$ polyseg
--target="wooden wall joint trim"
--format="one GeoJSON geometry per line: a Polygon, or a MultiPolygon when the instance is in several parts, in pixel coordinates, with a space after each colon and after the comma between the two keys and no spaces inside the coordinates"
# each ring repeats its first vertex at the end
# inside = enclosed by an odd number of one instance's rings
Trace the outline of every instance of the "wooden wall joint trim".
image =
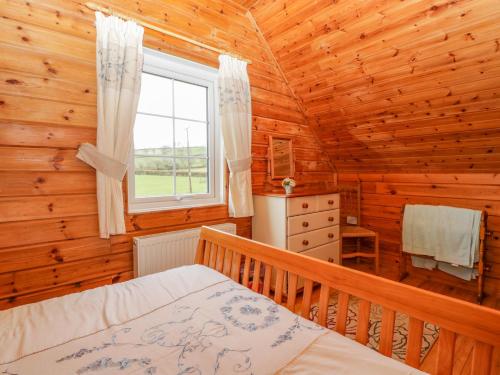
{"type": "MultiPolygon", "coordinates": [[[[309,127],[315,139],[318,144],[324,151],[325,147],[323,143],[317,134],[316,127],[309,122],[308,116],[301,98],[298,97],[295,92],[292,88],[280,64],[272,51],[270,46],[260,28],[258,24],[250,11],[246,11],[246,15],[249,20],[254,27],[267,53],[274,63],[278,71],[291,95],[294,99],[304,119],[305,124],[309,127]]],[[[337,173],[337,169],[335,163],[333,162],[329,153],[325,152],[328,158],[328,162],[332,172],[337,173]]]]}

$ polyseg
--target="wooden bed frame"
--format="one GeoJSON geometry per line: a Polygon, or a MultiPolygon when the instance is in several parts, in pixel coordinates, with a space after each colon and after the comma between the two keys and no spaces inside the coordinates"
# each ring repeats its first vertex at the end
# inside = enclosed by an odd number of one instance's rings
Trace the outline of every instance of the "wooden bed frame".
{"type": "Polygon", "coordinates": [[[383,309],[379,351],[383,355],[391,357],[394,328],[395,313],[400,312],[409,315],[409,332],[406,357],[406,363],[415,368],[419,368],[424,321],[440,326],[435,374],[452,374],[454,362],[454,346],[458,334],[473,338],[472,375],[489,375],[494,367],[495,347],[500,347],[500,311],[455,299],[313,258],[205,227],[202,227],[195,262],[210,267],[261,294],[271,296],[272,273],[276,274],[273,298],[276,303],[284,304],[291,311],[309,319],[314,285],[320,287],[318,321],[322,326],[326,326],[330,291],[337,290],[339,294],[337,317],[335,331],[345,336],[349,296],[359,297],[358,322],[355,340],[366,346],[369,338],[369,319],[371,303],[381,305],[383,309]],[[297,304],[297,286],[299,277],[305,282],[300,304],[297,304]],[[286,304],[284,300],[283,288],[285,275],[288,277],[286,304]],[[260,282],[252,282],[252,277],[260,282]]]}

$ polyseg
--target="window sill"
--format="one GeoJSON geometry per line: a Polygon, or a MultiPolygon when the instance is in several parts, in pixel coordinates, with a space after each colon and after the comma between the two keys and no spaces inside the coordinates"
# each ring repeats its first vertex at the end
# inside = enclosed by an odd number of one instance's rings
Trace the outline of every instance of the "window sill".
{"type": "Polygon", "coordinates": [[[216,202],[206,203],[201,202],[197,203],[190,202],[183,205],[176,205],[164,206],[158,205],[154,207],[146,207],[142,205],[145,205],[140,203],[136,203],[133,205],[129,205],[127,213],[130,214],[137,214],[156,213],[172,211],[177,210],[183,210],[197,208],[201,208],[218,207],[222,206],[227,207],[227,202],[214,201],[216,202]]]}

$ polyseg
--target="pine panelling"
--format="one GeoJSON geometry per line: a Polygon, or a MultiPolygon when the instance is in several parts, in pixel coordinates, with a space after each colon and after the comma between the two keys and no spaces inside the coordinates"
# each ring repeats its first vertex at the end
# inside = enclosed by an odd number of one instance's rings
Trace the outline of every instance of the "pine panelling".
{"type": "Polygon", "coordinates": [[[41,149],[37,148],[22,148],[0,147],[0,158],[3,162],[0,166],[0,171],[13,171],[17,170],[40,171],[92,171],[91,167],[76,158],[76,150],[66,150],[45,148],[41,149]]]}
{"type": "Polygon", "coordinates": [[[2,270],[6,272],[14,272],[12,271],[48,266],[52,266],[66,262],[72,262],[90,258],[109,255],[115,252],[123,252],[124,249],[117,247],[118,251],[110,246],[110,240],[101,239],[94,237],[87,237],[89,238],[78,239],[70,241],[60,241],[45,243],[41,245],[15,247],[0,251],[2,259],[2,270]]]}
{"type": "Polygon", "coordinates": [[[68,195],[56,195],[46,196],[24,197],[22,201],[17,198],[4,198],[0,197],[0,223],[10,221],[15,221],[32,220],[48,218],[73,216],[97,214],[97,203],[95,194],[70,194],[68,195]]]}
{"type": "Polygon", "coordinates": [[[255,4],[256,4],[258,0],[229,0],[232,2],[240,5],[244,8],[250,8],[255,4]]]}
{"type": "Polygon", "coordinates": [[[110,275],[94,279],[76,282],[40,291],[32,292],[14,297],[0,300],[0,310],[7,309],[19,305],[37,302],[41,300],[62,296],[70,293],[74,293],[110,284],[129,280],[133,278],[133,272],[129,271],[125,271],[123,272],[119,272],[114,275],[110,275]]]}
{"type": "MultiPolygon", "coordinates": [[[[0,309],[129,279],[132,275],[132,237],[231,221],[236,223],[238,235],[251,236],[251,222],[248,218],[230,219],[225,205],[126,216],[127,234],[104,240],[98,239],[95,172],[76,158],[76,150],[82,142],[96,143],[96,123],[95,29],[93,13],[79,1],[46,0],[42,1],[4,0],[0,9],[2,38],[0,48],[0,172],[0,309]]],[[[214,46],[232,51],[252,61],[248,68],[252,88],[254,132],[254,189],[261,189],[266,181],[268,134],[292,136],[296,147],[297,177],[299,183],[315,185],[332,180],[332,172],[301,111],[268,50],[262,46],[262,42],[246,12],[246,8],[236,3],[219,0],[191,0],[170,2],[119,0],[108,0],[99,3],[214,46]]],[[[217,54],[146,29],[144,46],[217,67],[217,54]]]]}
{"type": "Polygon", "coordinates": [[[500,107],[500,27],[498,23],[500,8],[496,0],[422,1],[404,2],[396,0],[375,1],[277,0],[273,1],[261,0],[252,7],[251,11],[283,70],[290,86],[301,101],[309,120],[317,124],[316,131],[324,147],[338,171],[387,171],[446,172],[475,171],[493,172],[500,168],[498,149],[498,115],[500,107]]]}
{"type": "Polygon", "coordinates": [[[5,72],[0,72],[0,93],[5,94],[17,95],[31,97],[36,97],[51,100],[63,100],[69,103],[84,104],[91,106],[95,106],[96,100],[96,93],[88,87],[90,85],[80,85],[76,83],[69,84],[62,80],[37,77],[19,73],[14,74],[5,72]]]}
{"type": "MultiPolygon", "coordinates": [[[[455,12],[455,17],[448,23],[442,16],[439,21],[439,27],[448,28],[449,32],[443,33],[442,29],[436,27],[436,18],[420,13],[428,23],[426,28],[417,24],[419,34],[414,40],[409,40],[407,35],[399,35],[399,40],[389,39],[383,42],[370,36],[385,37],[384,32],[376,27],[381,24],[380,20],[376,20],[371,24],[361,24],[356,27],[350,27],[347,37],[342,38],[340,33],[331,33],[327,35],[327,39],[323,40],[319,43],[313,43],[313,47],[317,47],[329,45],[334,45],[340,53],[336,53],[336,63],[352,64],[343,68],[347,70],[353,66],[353,60],[347,56],[347,46],[355,41],[358,45],[358,57],[363,60],[363,67],[367,67],[367,73],[372,73],[381,69],[376,66],[376,62],[385,59],[390,62],[394,61],[389,58],[401,54],[405,57],[415,54],[415,49],[419,50],[418,57],[412,61],[421,61],[429,57],[434,57],[436,45],[446,42],[451,51],[464,46],[459,43],[464,39],[463,28],[474,29],[473,33],[466,34],[466,39],[470,40],[472,44],[477,44],[494,39],[495,28],[492,30],[487,17],[495,17],[495,11],[484,14],[488,9],[484,7],[483,14],[471,13],[461,17],[460,11],[455,12]],[[390,44],[391,49],[379,49],[390,44]],[[371,34],[365,34],[366,30],[370,30],[371,34]],[[369,48],[363,48],[370,43],[369,48]]],[[[305,56],[296,51],[298,59],[289,66],[298,69],[301,64],[318,65],[322,67],[332,67],[332,61],[327,58],[319,51],[315,55],[316,60],[306,60],[305,56]]],[[[427,2],[422,1],[412,4],[421,6],[427,2]]],[[[383,22],[391,22],[391,18],[383,17],[383,22]]],[[[399,30],[404,30],[400,24],[393,27],[399,27],[399,30]]],[[[287,50],[283,54],[289,55],[291,51],[287,50]]],[[[309,51],[308,46],[304,46],[303,50],[309,51]]],[[[389,64],[388,69],[396,66],[389,64]]],[[[410,18],[401,22],[410,22],[410,18]]],[[[478,0],[475,6],[479,6],[478,0]]],[[[391,6],[391,10],[396,7],[391,6]]],[[[375,16],[380,18],[380,14],[375,16]]]]}
{"type": "Polygon", "coordinates": [[[24,47],[17,47],[5,44],[0,42],[0,48],[3,52],[0,55],[0,61],[3,71],[29,74],[48,79],[57,77],[59,79],[74,83],[76,81],[81,84],[87,84],[90,90],[93,86],[95,89],[95,64],[78,60],[73,60],[70,55],[64,56],[50,55],[42,51],[29,49],[24,47]],[[18,58],[22,55],[22,59],[18,58]]]}
{"type": "Polygon", "coordinates": [[[85,280],[92,279],[129,271],[132,260],[132,253],[129,251],[125,253],[93,258],[87,258],[81,261],[67,263],[63,263],[53,266],[12,272],[12,282],[7,291],[2,290],[2,294],[11,297],[17,294],[27,294],[27,292],[43,291],[53,286],[57,286],[70,284],[85,280]]]}
{"type": "Polygon", "coordinates": [[[397,183],[388,183],[378,182],[376,184],[374,193],[379,194],[404,195],[420,196],[447,197],[470,199],[477,197],[488,200],[497,200],[500,196],[500,186],[480,185],[482,186],[460,184],[454,185],[435,184],[429,185],[424,185],[408,183],[403,184],[397,183]]]}
{"type": "Polygon", "coordinates": [[[80,128],[44,125],[25,125],[6,122],[4,123],[0,122],[0,138],[4,146],[45,147],[56,147],[60,149],[76,149],[79,144],[87,142],[95,144],[96,138],[96,132],[94,128],[80,128]]]}
{"type": "MultiPolygon", "coordinates": [[[[369,38],[374,35],[388,37],[383,31],[377,28],[380,22],[376,22],[371,25],[365,23],[356,28],[350,27],[347,37],[341,38],[339,33],[330,33],[326,36],[330,39],[326,40],[322,44],[336,45],[336,62],[352,65],[342,67],[347,70],[354,64],[352,57],[348,60],[347,50],[343,51],[342,47],[348,47],[350,42],[357,42],[359,58],[363,58],[363,62],[374,63],[378,60],[388,59],[394,55],[414,53],[416,48],[422,51],[414,61],[418,61],[429,56],[424,53],[433,54],[432,45],[450,41],[447,46],[455,47],[453,40],[461,39],[460,27],[474,27],[474,34],[470,34],[468,38],[475,43],[479,43],[483,41],[481,37],[475,37],[480,34],[483,23],[483,17],[491,16],[491,12],[487,15],[483,15],[488,10],[486,6],[482,10],[483,14],[469,13],[462,17],[459,11],[454,13],[454,18],[449,22],[441,16],[439,20],[439,27],[449,28],[448,33],[443,33],[442,29],[436,26],[436,17],[430,17],[422,14],[427,23],[426,28],[417,23],[414,27],[420,35],[414,35],[414,39],[408,40],[408,31],[399,25],[400,34],[398,39],[385,39],[369,38]],[[392,47],[389,49],[379,49],[388,45],[392,47]],[[368,29],[372,33],[364,34],[368,29]]],[[[332,62],[324,57],[313,61],[317,64],[328,64],[332,62]]],[[[299,63],[314,64],[311,60],[307,61],[300,59],[293,65],[299,67],[299,63]]],[[[423,6],[426,2],[422,2],[412,4],[423,6]]],[[[392,21],[386,17],[383,22],[392,21]]],[[[448,15],[453,10],[449,8],[448,15]]]]}
{"type": "Polygon", "coordinates": [[[35,98],[31,98],[4,94],[0,94],[0,109],[2,113],[2,120],[6,120],[14,122],[27,122],[40,123],[42,118],[44,123],[63,125],[82,126],[87,127],[95,125],[96,111],[95,107],[86,106],[62,102],[58,102],[35,98]],[[27,107],[31,110],[26,111],[27,107]]]}
{"type": "Polygon", "coordinates": [[[219,220],[220,221],[227,219],[227,207],[224,205],[210,207],[181,210],[175,210],[167,213],[163,212],[159,212],[144,214],[128,214],[126,224],[128,232],[157,228],[171,227],[193,223],[202,223],[219,220]]]}
{"type": "MultiPolygon", "coordinates": [[[[0,172],[0,197],[13,197],[37,195],[68,194],[96,193],[95,173],[91,172],[84,173],[36,172],[25,172],[21,170],[12,172],[0,172]]],[[[25,198],[19,198],[21,201],[25,198]]]]}
{"type": "MultiPolygon", "coordinates": [[[[367,226],[380,233],[381,247],[384,256],[392,258],[395,266],[398,258],[401,237],[400,230],[401,209],[404,203],[417,204],[450,205],[488,211],[488,230],[493,233],[486,241],[486,263],[492,268],[486,272],[487,277],[485,286],[487,293],[494,295],[500,295],[500,174],[481,174],[477,173],[463,174],[394,174],[360,173],[356,174],[340,173],[339,178],[339,184],[348,184],[360,179],[362,183],[362,225],[367,226]]],[[[474,290],[475,285],[450,276],[439,271],[431,271],[416,269],[410,266],[410,273],[434,280],[438,280],[448,285],[474,290]]]]}
{"type": "Polygon", "coordinates": [[[31,244],[37,244],[55,241],[66,240],[70,240],[87,237],[97,236],[98,232],[97,215],[88,215],[90,216],[67,217],[62,218],[46,219],[34,221],[21,221],[0,223],[0,233],[2,233],[2,240],[0,244],[0,248],[6,248],[31,244]]]}
{"type": "Polygon", "coordinates": [[[43,27],[36,26],[30,23],[22,23],[15,20],[11,20],[7,18],[3,20],[0,26],[0,31],[3,35],[3,42],[8,45],[38,50],[42,50],[50,53],[73,56],[71,57],[76,60],[81,60],[89,62],[95,61],[95,44],[90,40],[84,39],[66,34],[58,35],[58,38],[53,38],[53,31],[43,27]]]}

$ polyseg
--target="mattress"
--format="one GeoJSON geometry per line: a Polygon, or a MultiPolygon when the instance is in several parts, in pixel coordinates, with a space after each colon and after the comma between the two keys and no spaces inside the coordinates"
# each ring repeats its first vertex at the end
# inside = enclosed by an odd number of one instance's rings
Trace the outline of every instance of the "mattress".
{"type": "Polygon", "coordinates": [[[0,373],[22,375],[45,374],[275,374],[422,374],[420,372],[294,314],[265,297],[255,293],[217,272],[204,266],[195,265],[175,269],[117,284],[23,306],[0,312],[0,373]]]}

